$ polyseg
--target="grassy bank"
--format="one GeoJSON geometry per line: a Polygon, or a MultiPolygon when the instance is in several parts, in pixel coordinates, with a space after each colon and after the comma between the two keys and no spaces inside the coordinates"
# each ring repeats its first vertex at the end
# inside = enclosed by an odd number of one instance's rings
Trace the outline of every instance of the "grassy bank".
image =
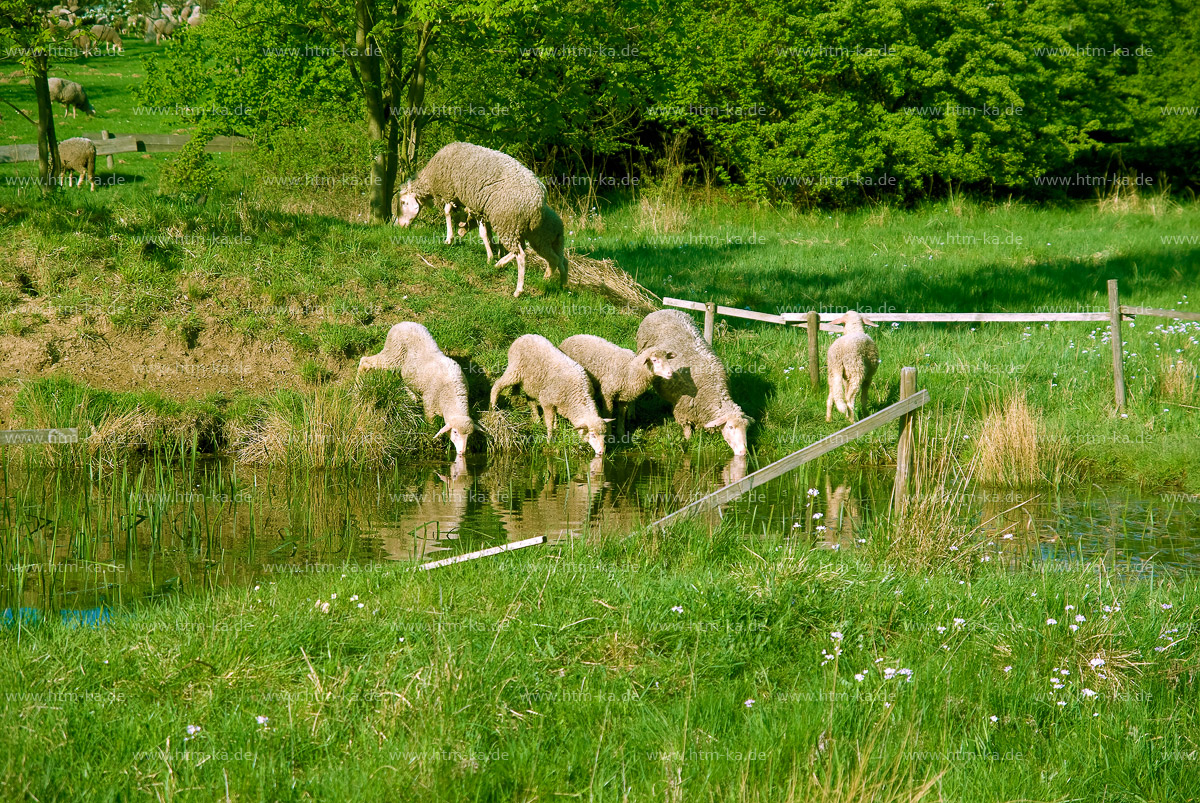
{"type": "Polygon", "coordinates": [[[1194,800],[1198,721],[1191,690],[1196,678],[1196,582],[1117,581],[1098,569],[1007,575],[985,562],[913,574],[788,540],[753,539],[727,528],[710,534],[684,527],[661,537],[621,536],[534,550],[427,574],[333,569],[194,600],[174,599],[116,614],[102,629],[45,623],[2,629],[4,794],[51,799],[211,799],[213,794],[278,800],[377,798],[405,789],[400,799],[526,799],[564,794],[592,799],[903,800],[1194,800]]]}
{"type": "MultiPolygon", "coordinates": [[[[527,297],[511,298],[512,272],[488,266],[475,241],[443,245],[433,220],[412,230],[373,228],[325,217],[275,212],[238,197],[203,203],[145,194],[83,193],[38,203],[14,202],[0,210],[3,299],[7,334],[0,336],[7,380],[0,409],[16,425],[51,425],[16,399],[45,395],[44,378],[64,375],[105,391],[142,394],[109,404],[123,414],[152,392],[169,404],[199,405],[218,421],[211,446],[238,453],[238,435],[257,428],[270,408],[295,410],[290,427],[302,431],[318,406],[354,426],[330,435],[350,442],[361,435],[351,385],[358,356],[378,350],[388,326],[399,320],[420,320],[465,368],[479,410],[515,336],[534,331],[557,341],[577,332],[595,333],[632,348],[641,313],[596,285],[558,289],[535,278],[527,297]],[[280,388],[299,395],[280,402],[280,388]]],[[[809,309],[1029,311],[1105,309],[1104,281],[1119,278],[1125,303],[1194,311],[1200,283],[1189,267],[1198,259],[1184,232],[1196,230],[1200,208],[1154,197],[1118,209],[1098,203],[1053,209],[971,204],[823,215],[748,209],[680,197],[663,213],[640,199],[569,219],[574,249],[614,261],[655,293],[776,311],[809,309]]],[[[1151,487],[1200,488],[1200,325],[1141,318],[1124,329],[1130,402],[1122,417],[1113,408],[1107,326],[1083,323],[1039,325],[904,325],[873,330],[884,360],[868,401],[874,409],[897,399],[899,368],[914,364],[938,404],[963,418],[967,454],[987,443],[1001,462],[1031,449],[1040,457],[1014,481],[1130,479],[1151,487]],[[999,426],[1015,398],[1025,405],[1024,429],[999,426]],[[1024,432],[1024,439],[987,439],[988,429],[1024,432]]],[[[810,390],[797,330],[722,322],[716,348],[730,369],[733,396],[757,420],[750,441],[761,457],[775,457],[836,430],[824,421],[824,389],[810,390]]],[[[660,403],[645,399],[635,448],[681,448],[682,438],[660,403]]],[[[439,453],[419,422],[383,450],[386,454],[439,453]]],[[[887,462],[891,437],[850,448],[848,460],[887,462]]],[[[709,436],[695,448],[725,448],[709,436]]],[[[475,448],[488,448],[496,439],[485,435],[475,448]]]]}

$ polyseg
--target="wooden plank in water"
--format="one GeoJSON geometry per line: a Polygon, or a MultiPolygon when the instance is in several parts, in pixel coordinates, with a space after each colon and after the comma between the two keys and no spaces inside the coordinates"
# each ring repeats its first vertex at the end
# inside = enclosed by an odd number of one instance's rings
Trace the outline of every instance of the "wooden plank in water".
{"type": "Polygon", "coordinates": [[[661,529],[673,521],[711,509],[743,495],[749,491],[888,423],[926,404],[930,399],[929,391],[923,389],[915,394],[795,452],[748,475],[740,481],[724,487],[650,524],[652,530],[661,529]]]}
{"type": "Polygon", "coordinates": [[[438,568],[507,552],[543,543],[547,540],[545,535],[506,544],[474,552],[467,553],[428,563],[422,564],[416,568],[421,571],[438,568]]]}

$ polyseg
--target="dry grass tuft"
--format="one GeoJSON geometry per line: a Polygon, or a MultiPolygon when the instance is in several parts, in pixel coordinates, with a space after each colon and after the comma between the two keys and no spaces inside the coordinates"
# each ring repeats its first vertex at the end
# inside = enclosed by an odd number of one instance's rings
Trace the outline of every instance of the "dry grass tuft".
{"type": "Polygon", "coordinates": [[[984,419],[977,445],[977,476],[981,482],[1026,487],[1044,481],[1055,481],[1064,475],[1067,459],[1065,445],[1050,438],[1040,417],[1029,405],[1023,395],[1013,395],[1003,409],[992,409],[984,419]]]}
{"type": "Polygon", "coordinates": [[[380,466],[398,445],[387,415],[373,406],[361,404],[343,389],[331,387],[301,401],[298,408],[276,403],[265,410],[263,415],[248,423],[236,422],[231,425],[231,445],[239,461],[256,464],[285,462],[319,468],[343,466],[380,466]]]}
{"type": "Polygon", "coordinates": [[[486,436],[489,453],[527,451],[531,441],[528,429],[530,422],[528,415],[522,416],[510,409],[492,409],[479,414],[479,427],[486,436]]]}
{"type": "Polygon", "coordinates": [[[1162,361],[1161,380],[1159,386],[1160,398],[1182,404],[1193,404],[1200,400],[1200,375],[1195,364],[1187,360],[1182,359],[1172,360],[1166,357],[1162,361]]]}
{"type": "Polygon", "coordinates": [[[640,284],[611,259],[598,259],[571,251],[567,256],[569,267],[569,282],[595,290],[626,305],[631,312],[640,312],[653,311],[661,308],[661,299],[640,284]]]}
{"type": "Polygon", "coordinates": [[[1107,192],[1097,197],[1097,207],[1100,212],[1106,214],[1128,214],[1132,213],[1147,214],[1157,217],[1180,209],[1179,204],[1171,198],[1169,184],[1164,181],[1160,181],[1156,192],[1144,192],[1137,186],[1137,173],[1130,173],[1125,178],[1126,182],[1116,181],[1107,192]]]}

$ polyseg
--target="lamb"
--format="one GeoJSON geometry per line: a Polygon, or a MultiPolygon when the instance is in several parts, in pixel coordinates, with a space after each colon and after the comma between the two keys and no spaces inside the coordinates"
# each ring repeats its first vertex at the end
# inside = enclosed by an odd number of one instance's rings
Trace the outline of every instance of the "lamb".
{"type": "Polygon", "coordinates": [[[461,367],[453,360],[443,354],[426,327],[414,322],[400,322],[390,329],[381,352],[375,355],[362,357],[357,373],[372,369],[399,369],[401,377],[408,386],[408,392],[415,397],[413,387],[421,395],[426,421],[432,421],[436,415],[441,415],[445,424],[435,435],[436,439],[447,432],[458,456],[465,454],[467,441],[475,427],[469,413],[467,385],[461,367]]]}
{"type": "Polygon", "coordinates": [[[64,120],[66,115],[66,111],[70,110],[74,120],[77,110],[83,110],[89,116],[95,116],[95,111],[87,97],[86,91],[80,84],[57,77],[50,77],[48,81],[51,101],[64,104],[64,120]]]}
{"type": "Polygon", "coordinates": [[[566,284],[567,264],[563,250],[562,221],[546,204],[545,186],[534,174],[512,157],[501,152],[463,142],[453,142],[439,150],[413,180],[405,184],[400,191],[400,213],[395,220],[396,225],[409,226],[422,207],[433,199],[446,214],[448,242],[451,234],[451,209],[445,204],[456,203],[476,213],[481,220],[481,235],[488,247],[490,261],[490,239],[485,230],[490,226],[509,253],[496,264],[501,267],[515,258],[518,266],[517,286],[513,296],[519,297],[523,290],[526,259],[524,244],[528,242],[548,263],[547,278],[553,269],[558,269],[561,284],[566,284]]]}
{"type": "MultiPolygon", "coordinates": [[[[507,368],[491,389],[490,406],[495,409],[501,391],[519,384],[523,392],[541,406],[547,430],[547,440],[552,437],[557,413],[561,413],[592,447],[597,456],[603,455],[605,445],[605,427],[608,419],[602,419],[591,393],[590,381],[584,368],[557,348],[547,339],[541,335],[527,334],[516,339],[509,348],[507,368]]],[[[536,414],[535,404],[530,406],[536,414]]]]}
{"type": "Polygon", "coordinates": [[[675,420],[682,426],[685,438],[690,439],[694,426],[699,425],[706,429],[721,428],[721,434],[736,456],[747,455],[747,428],[753,422],[730,397],[726,370],[711,348],[704,340],[689,316],[677,310],[660,310],[646,316],[638,328],[637,345],[640,352],[657,347],[675,355],[671,362],[674,373],[671,379],[654,378],[654,389],[672,405],[675,420]]]}
{"type": "Polygon", "coordinates": [[[843,334],[828,348],[827,359],[829,393],[827,399],[827,422],[832,422],[832,409],[835,404],[839,412],[846,415],[851,423],[856,421],[855,406],[860,393],[866,405],[870,383],[880,362],[877,345],[864,331],[864,324],[878,326],[873,322],[855,311],[849,311],[831,322],[835,324],[844,324],[843,334]]]}
{"type": "MultiPolygon", "coordinates": [[[[63,174],[69,169],[78,175],[78,184],[81,188],[85,174],[90,184],[91,191],[95,191],[95,172],[96,150],[95,144],[89,139],[81,137],[75,137],[59,143],[60,169],[63,174]]],[[[67,176],[67,185],[70,187],[72,179],[67,176]]]]}
{"type": "Polygon", "coordinates": [[[560,347],[563,353],[580,364],[598,388],[604,414],[614,418],[618,437],[624,437],[629,404],[651,388],[655,376],[670,380],[674,373],[668,362],[674,355],[664,349],[653,347],[638,353],[616,345],[598,336],[581,334],[565,338],[560,347]]]}
{"type": "Polygon", "coordinates": [[[98,43],[103,42],[107,53],[114,50],[118,52],[123,51],[123,43],[121,38],[116,29],[109,25],[96,25],[91,28],[91,37],[98,43]]]}

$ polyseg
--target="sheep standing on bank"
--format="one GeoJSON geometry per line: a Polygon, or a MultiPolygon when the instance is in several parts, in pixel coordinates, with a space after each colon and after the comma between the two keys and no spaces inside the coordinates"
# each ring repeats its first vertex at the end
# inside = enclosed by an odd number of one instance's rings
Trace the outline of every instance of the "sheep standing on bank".
{"type": "Polygon", "coordinates": [[[827,399],[827,422],[832,422],[832,409],[835,404],[839,412],[845,414],[852,423],[856,421],[855,406],[860,394],[866,406],[869,387],[880,361],[877,345],[864,331],[864,324],[874,326],[878,325],[854,311],[849,311],[830,323],[844,324],[843,334],[829,347],[827,361],[829,393],[827,399]]]}
{"type": "Polygon", "coordinates": [[[547,430],[547,441],[552,437],[557,414],[562,414],[593,448],[597,457],[604,453],[606,420],[601,418],[591,391],[591,383],[584,368],[557,348],[544,336],[527,334],[516,339],[509,349],[507,368],[491,389],[490,406],[495,409],[501,391],[520,384],[522,392],[541,406],[547,430]]]}
{"type": "Polygon", "coordinates": [[[435,200],[446,217],[448,240],[451,228],[451,209],[445,205],[455,203],[477,215],[481,221],[481,233],[490,255],[490,238],[485,231],[489,226],[509,253],[496,264],[500,267],[515,259],[519,268],[515,297],[523,291],[526,260],[525,243],[529,243],[548,263],[547,277],[557,268],[562,285],[567,281],[567,263],[563,250],[562,221],[546,204],[545,186],[533,173],[512,157],[501,152],[464,142],[453,142],[439,150],[413,180],[402,187],[400,193],[400,212],[395,221],[396,225],[409,226],[423,205],[435,200]]]}
{"type": "Polygon", "coordinates": [[[721,428],[722,436],[737,457],[747,454],[747,429],[752,421],[730,397],[726,369],[697,329],[689,316],[677,310],[660,310],[646,316],[637,332],[637,345],[640,353],[655,347],[675,355],[670,364],[674,372],[671,379],[654,378],[654,389],[673,406],[674,419],[682,426],[685,438],[690,439],[694,426],[710,429],[721,428]]]}
{"type": "Polygon", "coordinates": [[[617,437],[624,437],[629,404],[651,388],[654,378],[671,379],[673,372],[668,361],[673,355],[668,351],[653,347],[637,353],[614,344],[598,336],[583,334],[567,337],[560,346],[562,352],[582,366],[598,388],[603,407],[602,413],[614,419],[617,437]]]}
{"type": "Polygon", "coordinates": [[[96,192],[96,144],[85,137],[73,137],[58,144],[58,157],[61,163],[60,170],[67,180],[67,186],[71,187],[71,177],[65,175],[68,170],[73,171],[79,178],[79,186],[83,187],[83,177],[87,176],[88,181],[92,186],[91,192],[96,192]]]}
{"type": "Polygon", "coordinates": [[[382,351],[375,355],[362,357],[357,373],[372,369],[398,370],[410,393],[415,388],[423,403],[426,420],[431,422],[437,414],[442,416],[445,425],[434,435],[436,439],[447,432],[458,456],[465,454],[468,439],[475,427],[469,412],[467,384],[461,367],[453,360],[443,354],[427,329],[418,323],[404,322],[394,325],[389,331],[382,351]]]}
{"type": "Polygon", "coordinates": [[[68,109],[72,114],[72,118],[75,119],[77,110],[82,110],[89,116],[95,116],[95,111],[88,99],[86,92],[80,84],[57,77],[48,78],[50,98],[52,102],[62,103],[64,107],[64,120],[68,109]]]}
{"type": "Polygon", "coordinates": [[[106,52],[110,52],[114,51],[119,52],[123,52],[123,42],[119,34],[115,28],[109,25],[100,25],[98,24],[91,27],[91,38],[97,43],[104,42],[106,52]]]}

